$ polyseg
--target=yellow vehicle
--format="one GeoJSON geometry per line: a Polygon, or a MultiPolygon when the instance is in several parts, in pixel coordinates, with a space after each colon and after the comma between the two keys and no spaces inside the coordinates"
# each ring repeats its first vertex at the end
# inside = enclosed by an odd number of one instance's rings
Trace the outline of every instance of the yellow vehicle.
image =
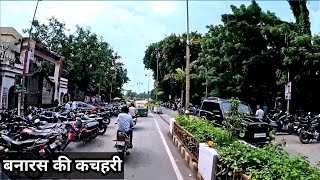
{"type": "Polygon", "coordinates": [[[137,115],[141,117],[142,116],[147,117],[148,115],[148,101],[140,100],[142,101],[135,101],[135,106],[138,112],[137,115]]]}

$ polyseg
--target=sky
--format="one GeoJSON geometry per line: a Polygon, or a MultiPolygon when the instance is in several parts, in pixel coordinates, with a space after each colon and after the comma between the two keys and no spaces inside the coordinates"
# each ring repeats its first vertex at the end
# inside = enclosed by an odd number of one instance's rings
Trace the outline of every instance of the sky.
{"type": "MultiPolygon", "coordinates": [[[[181,34],[186,31],[186,1],[119,1],[56,1],[42,0],[39,4],[36,17],[40,22],[46,22],[47,19],[53,16],[57,17],[59,21],[66,23],[67,28],[74,32],[76,25],[88,27],[98,35],[103,37],[122,58],[131,81],[123,87],[126,89],[131,89],[137,92],[147,92],[149,83],[149,90],[153,89],[154,81],[145,74],[152,74],[152,72],[144,68],[143,59],[146,48],[149,44],[160,41],[167,35],[172,33],[181,34]]],[[[238,6],[242,4],[248,5],[251,1],[189,1],[189,9],[190,31],[196,31],[202,33],[207,33],[206,26],[220,24],[222,14],[231,12],[230,7],[231,4],[238,6]]],[[[3,27],[13,27],[22,34],[22,29],[29,28],[30,26],[36,4],[36,1],[17,1],[19,0],[4,1],[0,0],[0,5],[0,25],[3,27]]],[[[257,1],[263,10],[268,11],[275,12],[277,16],[286,21],[294,21],[288,2],[279,0],[277,1],[257,1]]],[[[320,33],[320,1],[310,1],[308,5],[309,7],[312,33],[316,34],[320,33]]]]}

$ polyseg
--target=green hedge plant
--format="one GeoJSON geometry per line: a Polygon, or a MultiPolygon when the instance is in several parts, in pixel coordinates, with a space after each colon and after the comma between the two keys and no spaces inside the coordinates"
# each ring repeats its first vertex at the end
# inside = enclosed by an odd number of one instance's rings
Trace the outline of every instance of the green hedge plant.
{"type": "Polygon", "coordinates": [[[199,142],[205,142],[209,139],[211,139],[215,142],[215,146],[223,162],[234,168],[236,172],[245,174],[254,180],[320,180],[320,172],[318,168],[311,166],[305,158],[300,156],[294,156],[287,153],[277,144],[270,144],[262,148],[256,148],[247,144],[238,141],[234,136],[230,136],[230,132],[213,126],[213,125],[197,117],[188,118],[184,116],[177,116],[176,119],[177,123],[196,137],[199,142]]]}

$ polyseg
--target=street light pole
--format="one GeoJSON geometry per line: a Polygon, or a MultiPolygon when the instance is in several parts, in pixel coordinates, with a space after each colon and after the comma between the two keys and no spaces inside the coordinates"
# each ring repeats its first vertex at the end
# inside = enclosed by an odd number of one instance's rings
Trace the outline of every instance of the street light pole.
{"type": "Polygon", "coordinates": [[[20,108],[18,108],[18,114],[22,115],[24,114],[22,114],[25,108],[24,107],[25,92],[23,91],[27,88],[25,87],[26,77],[26,71],[28,59],[29,53],[31,47],[30,44],[30,40],[33,26],[33,22],[34,22],[38,6],[38,5],[41,0],[38,0],[36,5],[33,17],[31,24],[31,26],[29,30],[29,35],[27,44],[27,48],[25,53],[24,62],[23,70],[22,85],[22,90],[20,98],[20,108]],[[23,111],[20,110],[22,109],[23,111]]]}
{"type": "Polygon", "coordinates": [[[150,98],[150,93],[149,88],[150,78],[150,74],[145,74],[145,76],[148,76],[148,101],[150,98]]]}
{"type": "Polygon", "coordinates": [[[188,116],[190,112],[189,112],[190,94],[190,55],[189,38],[189,9],[188,0],[186,0],[187,12],[187,35],[186,52],[186,95],[185,110],[186,108],[185,114],[188,116]]]}

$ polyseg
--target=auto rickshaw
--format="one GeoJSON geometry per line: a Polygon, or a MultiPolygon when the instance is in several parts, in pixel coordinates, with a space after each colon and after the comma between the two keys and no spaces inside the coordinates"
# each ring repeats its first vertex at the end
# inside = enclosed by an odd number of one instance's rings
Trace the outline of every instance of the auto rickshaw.
{"type": "Polygon", "coordinates": [[[148,115],[148,101],[144,101],[140,100],[142,101],[135,101],[135,106],[138,112],[137,115],[140,117],[147,117],[148,115]]]}

